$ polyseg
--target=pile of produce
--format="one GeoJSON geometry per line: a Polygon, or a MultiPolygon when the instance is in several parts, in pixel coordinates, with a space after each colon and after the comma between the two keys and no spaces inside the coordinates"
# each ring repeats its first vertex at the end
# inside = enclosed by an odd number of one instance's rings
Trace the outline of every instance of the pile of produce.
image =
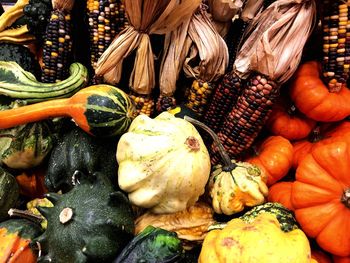
{"type": "Polygon", "coordinates": [[[26,263],[43,262],[66,263],[100,262],[113,263],[193,263],[286,263],[350,263],[350,88],[350,1],[338,0],[68,0],[19,0],[3,11],[0,3],[0,262],[26,263]]]}

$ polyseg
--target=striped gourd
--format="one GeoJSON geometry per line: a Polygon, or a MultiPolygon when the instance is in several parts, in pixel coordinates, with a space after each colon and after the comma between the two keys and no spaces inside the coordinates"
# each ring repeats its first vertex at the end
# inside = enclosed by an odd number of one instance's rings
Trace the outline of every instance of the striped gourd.
{"type": "Polygon", "coordinates": [[[118,88],[108,85],[95,85],[82,89],[70,98],[52,100],[38,103],[8,110],[0,111],[0,129],[10,128],[19,125],[55,117],[71,117],[80,128],[92,135],[105,137],[119,135],[126,132],[136,114],[134,106],[128,95],[118,88]]]}
{"type": "Polygon", "coordinates": [[[88,79],[88,73],[86,67],[79,63],[74,63],[69,67],[70,76],[66,79],[58,83],[42,83],[36,80],[35,76],[22,68],[16,62],[10,62],[0,61],[0,95],[3,95],[17,99],[20,99],[29,103],[33,103],[52,99],[69,97],[82,88],[86,86],[88,79]]]}

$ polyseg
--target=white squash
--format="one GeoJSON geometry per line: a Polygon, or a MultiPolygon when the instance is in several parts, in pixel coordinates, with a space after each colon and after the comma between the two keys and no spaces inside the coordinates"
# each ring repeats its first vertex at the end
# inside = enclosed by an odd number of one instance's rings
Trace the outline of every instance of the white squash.
{"type": "Polygon", "coordinates": [[[149,208],[153,213],[171,213],[181,211],[195,204],[199,197],[204,193],[206,184],[209,178],[210,170],[210,159],[209,154],[198,132],[192,124],[167,112],[163,112],[153,120],[145,115],[140,115],[134,119],[127,133],[123,134],[120,139],[117,149],[117,160],[119,165],[118,176],[118,182],[121,189],[129,193],[129,199],[132,204],[145,208],[149,208]]]}

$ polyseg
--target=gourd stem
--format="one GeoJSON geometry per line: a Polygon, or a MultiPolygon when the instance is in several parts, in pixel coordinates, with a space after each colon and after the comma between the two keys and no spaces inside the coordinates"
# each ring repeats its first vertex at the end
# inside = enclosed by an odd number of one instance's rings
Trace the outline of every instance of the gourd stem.
{"type": "Polygon", "coordinates": [[[350,209],[350,188],[349,188],[345,190],[344,190],[341,200],[341,201],[346,207],[350,209]]]}
{"type": "Polygon", "coordinates": [[[215,132],[206,125],[201,122],[186,115],[184,118],[187,121],[197,126],[198,126],[207,132],[211,136],[215,143],[218,149],[218,151],[224,163],[223,170],[226,171],[230,171],[236,168],[236,164],[232,163],[230,158],[219,139],[215,132]]]}
{"type": "Polygon", "coordinates": [[[291,104],[287,111],[288,115],[293,116],[296,114],[297,109],[295,105],[293,104],[291,104]]]}
{"type": "Polygon", "coordinates": [[[44,219],[40,216],[34,214],[30,212],[17,209],[12,208],[10,209],[9,209],[8,213],[10,217],[18,217],[27,219],[31,221],[40,225],[43,220],[44,219]]]}

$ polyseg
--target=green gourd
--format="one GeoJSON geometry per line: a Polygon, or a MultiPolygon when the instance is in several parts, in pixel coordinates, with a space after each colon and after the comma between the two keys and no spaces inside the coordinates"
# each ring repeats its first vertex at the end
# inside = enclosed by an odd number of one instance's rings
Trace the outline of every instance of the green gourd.
{"type": "Polygon", "coordinates": [[[0,167],[0,222],[7,218],[8,216],[8,210],[12,207],[14,207],[18,199],[19,195],[19,187],[14,176],[9,173],[0,167]]]}
{"type": "Polygon", "coordinates": [[[134,218],[131,206],[124,194],[120,192],[115,191],[111,182],[106,175],[98,172],[91,175],[85,175],[77,171],[74,175],[74,186],[72,190],[64,194],[49,193],[45,195],[54,205],[54,207],[38,207],[39,212],[48,220],[47,229],[44,234],[33,241],[33,245],[39,243],[43,254],[39,257],[38,262],[72,263],[93,262],[109,262],[114,259],[127,243],[132,239],[134,231],[134,218]]]}

